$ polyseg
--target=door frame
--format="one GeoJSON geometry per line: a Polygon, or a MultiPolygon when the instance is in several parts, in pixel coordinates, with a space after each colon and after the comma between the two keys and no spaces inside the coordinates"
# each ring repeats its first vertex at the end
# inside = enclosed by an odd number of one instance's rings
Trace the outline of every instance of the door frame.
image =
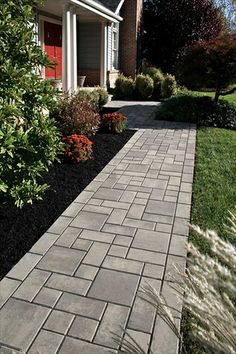
{"type": "MultiPolygon", "coordinates": [[[[60,25],[62,26],[62,20],[58,20],[44,15],[39,15],[39,24],[38,39],[38,43],[41,47],[43,51],[45,51],[45,47],[44,32],[44,22],[47,22],[60,25]]],[[[45,78],[45,68],[42,68],[41,71],[40,75],[44,80],[45,78]]],[[[63,76],[63,56],[62,58],[62,78],[63,76]]],[[[62,40],[62,52],[63,50],[63,38],[62,40]]],[[[62,29],[62,35],[63,33],[63,27],[62,29]]]]}

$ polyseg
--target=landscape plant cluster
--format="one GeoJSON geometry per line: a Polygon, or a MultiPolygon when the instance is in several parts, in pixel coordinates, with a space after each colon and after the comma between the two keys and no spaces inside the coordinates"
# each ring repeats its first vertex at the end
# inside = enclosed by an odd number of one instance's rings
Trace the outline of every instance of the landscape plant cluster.
{"type": "Polygon", "coordinates": [[[136,76],[135,80],[130,77],[127,77],[122,74],[117,78],[115,85],[115,96],[116,98],[128,100],[128,99],[139,100],[147,100],[151,99],[156,100],[164,99],[176,94],[177,92],[177,84],[176,80],[174,76],[169,74],[164,75],[161,70],[154,67],[147,66],[143,68],[142,73],[136,76]]]}
{"type": "Polygon", "coordinates": [[[40,75],[42,68],[53,65],[37,43],[35,39],[35,14],[34,7],[38,4],[38,0],[20,0],[16,2],[9,0],[0,4],[0,133],[0,205],[15,203],[17,207],[22,207],[27,204],[31,204],[36,200],[40,200],[48,185],[42,182],[42,176],[56,160],[69,159],[75,163],[92,158],[92,144],[88,137],[95,134],[99,128],[101,121],[99,113],[100,109],[108,100],[108,92],[99,86],[93,90],[80,90],[73,96],[65,95],[62,99],[60,93],[54,89],[50,82],[42,79],[40,75]]]}
{"type": "Polygon", "coordinates": [[[100,114],[102,106],[108,101],[108,94],[106,90],[102,88],[97,88],[93,90],[82,89],[72,95],[64,95],[59,102],[59,107],[55,115],[57,118],[63,138],[63,142],[66,142],[65,155],[66,159],[77,163],[92,158],[92,143],[88,138],[96,134],[99,129],[106,130],[112,133],[122,133],[126,126],[127,118],[123,115],[118,113],[108,114],[100,114]]]}

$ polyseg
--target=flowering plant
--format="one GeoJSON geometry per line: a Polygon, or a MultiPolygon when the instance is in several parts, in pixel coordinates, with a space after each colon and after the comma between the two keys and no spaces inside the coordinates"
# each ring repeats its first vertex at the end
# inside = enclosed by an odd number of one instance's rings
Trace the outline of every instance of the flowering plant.
{"type": "Polygon", "coordinates": [[[126,128],[127,122],[127,117],[120,113],[116,113],[103,114],[101,121],[101,125],[102,127],[107,129],[110,131],[117,133],[122,133],[125,128],[126,128]]]}
{"type": "Polygon", "coordinates": [[[84,135],[72,134],[74,135],[67,136],[63,138],[63,142],[65,143],[65,157],[75,162],[85,161],[93,158],[92,155],[93,150],[92,147],[93,143],[85,136],[84,135]]]}

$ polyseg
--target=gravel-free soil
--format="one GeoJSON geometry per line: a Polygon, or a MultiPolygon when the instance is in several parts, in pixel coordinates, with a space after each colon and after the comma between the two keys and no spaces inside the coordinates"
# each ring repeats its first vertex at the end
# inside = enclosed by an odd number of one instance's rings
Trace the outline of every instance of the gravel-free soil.
{"type": "Polygon", "coordinates": [[[119,135],[100,133],[91,138],[94,144],[94,160],[90,160],[76,165],[69,163],[56,163],[43,178],[44,182],[50,185],[50,189],[46,192],[42,201],[36,202],[31,206],[26,206],[21,209],[8,205],[0,208],[0,279],[4,277],[10,270],[31,248],[35,243],[47,230],[50,226],[83,190],[99,173],[106,165],[118,152],[134,134],[133,130],[128,130],[119,135]]]}

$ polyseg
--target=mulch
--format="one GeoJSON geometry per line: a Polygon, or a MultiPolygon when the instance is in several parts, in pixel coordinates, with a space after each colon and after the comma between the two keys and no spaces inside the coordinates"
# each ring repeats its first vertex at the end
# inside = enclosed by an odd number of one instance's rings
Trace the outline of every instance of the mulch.
{"type": "Polygon", "coordinates": [[[76,165],[71,163],[55,163],[49,171],[43,177],[43,182],[50,185],[50,189],[46,191],[42,201],[38,201],[31,205],[19,209],[12,205],[6,205],[0,208],[0,279],[4,277],[10,270],[31,248],[36,242],[47,230],[51,225],[83,190],[100,172],[106,165],[118,152],[134,134],[133,130],[128,130],[119,135],[115,135],[106,133],[98,133],[90,139],[94,142],[94,160],[90,160],[76,165]]]}

